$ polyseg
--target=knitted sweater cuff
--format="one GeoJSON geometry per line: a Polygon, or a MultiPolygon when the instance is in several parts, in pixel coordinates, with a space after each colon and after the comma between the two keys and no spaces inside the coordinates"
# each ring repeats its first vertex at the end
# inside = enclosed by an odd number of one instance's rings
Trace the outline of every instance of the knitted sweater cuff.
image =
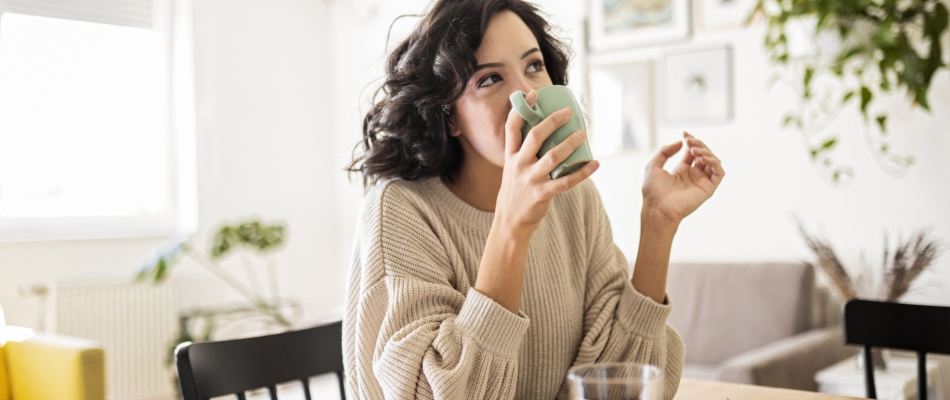
{"type": "Polygon", "coordinates": [[[666,295],[663,303],[658,303],[652,299],[638,292],[632,286],[623,291],[616,314],[623,327],[632,334],[646,338],[656,339],[665,336],[666,323],[672,306],[668,295],[666,295]]]}
{"type": "Polygon", "coordinates": [[[516,315],[483,294],[470,287],[466,299],[456,320],[456,324],[460,327],[463,334],[473,339],[493,352],[506,357],[516,358],[524,336],[531,322],[521,311],[516,315]]]}

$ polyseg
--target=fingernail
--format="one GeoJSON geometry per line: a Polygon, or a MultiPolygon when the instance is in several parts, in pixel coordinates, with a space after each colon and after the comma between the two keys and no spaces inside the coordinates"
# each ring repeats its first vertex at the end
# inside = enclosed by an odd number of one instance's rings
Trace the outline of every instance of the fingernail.
{"type": "Polygon", "coordinates": [[[596,161],[592,161],[592,168],[591,166],[592,172],[597,170],[598,168],[599,170],[600,163],[596,161]]]}
{"type": "Polygon", "coordinates": [[[568,107],[561,110],[561,114],[566,117],[568,117],[572,115],[572,109],[569,107],[568,107]]]}
{"type": "Polygon", "coordinates": [[[587,136],[587,135],[586,131],[581,130],[579,131],[578,132],[578,138],[582,140],[586,138],[587,136]]]}
{"type": "Polygon", "coordinates": [[[535,90],[531,90],[526,96],[526,99],[531,100],[533,100],[537,95],[536,91],[535,90]]]}

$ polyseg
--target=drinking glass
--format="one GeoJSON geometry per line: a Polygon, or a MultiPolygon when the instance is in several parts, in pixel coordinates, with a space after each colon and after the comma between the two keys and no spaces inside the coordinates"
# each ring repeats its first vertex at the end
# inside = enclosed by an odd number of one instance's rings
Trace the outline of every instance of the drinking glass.
{"type": "Polygon", "coordinates": [[[569,370],[568,377],[570,388],[570,398],[576,400],[661,400],[663,396],[663,372],[660,368],[650,365],[630,363],[605,363],[574,367],[569,370]]]}

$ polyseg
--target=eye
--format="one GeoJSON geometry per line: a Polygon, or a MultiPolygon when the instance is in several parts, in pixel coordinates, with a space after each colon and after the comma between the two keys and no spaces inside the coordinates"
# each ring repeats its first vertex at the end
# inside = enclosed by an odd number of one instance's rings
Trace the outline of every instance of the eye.
{"type": "Polygon", "coordinates": [[[544,63],[540,60],[537,60],[528,65],[527,72],[538,72],[543,71],[544,67],[544,63]]]}
{"type": "Polygon", "coordinates": [[[500,76],[496,74],[493,73],[485,77],[481,80],[478,83],[478,87],[482,88],[483,87],[487,87],[492,85],[496,83],[500,80],[500,76]]]}

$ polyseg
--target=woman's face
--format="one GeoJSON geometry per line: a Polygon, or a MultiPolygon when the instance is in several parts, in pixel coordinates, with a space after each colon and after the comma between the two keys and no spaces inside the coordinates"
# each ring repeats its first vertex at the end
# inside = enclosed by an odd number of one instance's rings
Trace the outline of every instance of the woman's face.
{"type": "Polygon", "coordinates": [[[530,90],[552,85],[537,41],[532,32],[517,15],[509,11],[503,11],[495,15],[491,20],[481,43],[475,54],[477,62],[475,71],[468,81],[464,93],[455,104],[452,122],[452,135],[458,137],[461,142],[466,160],[483,160],[502,168],[504,163],[505,123],[511,107],[509,95],[518,89],[526,93],[530,90]]]}

